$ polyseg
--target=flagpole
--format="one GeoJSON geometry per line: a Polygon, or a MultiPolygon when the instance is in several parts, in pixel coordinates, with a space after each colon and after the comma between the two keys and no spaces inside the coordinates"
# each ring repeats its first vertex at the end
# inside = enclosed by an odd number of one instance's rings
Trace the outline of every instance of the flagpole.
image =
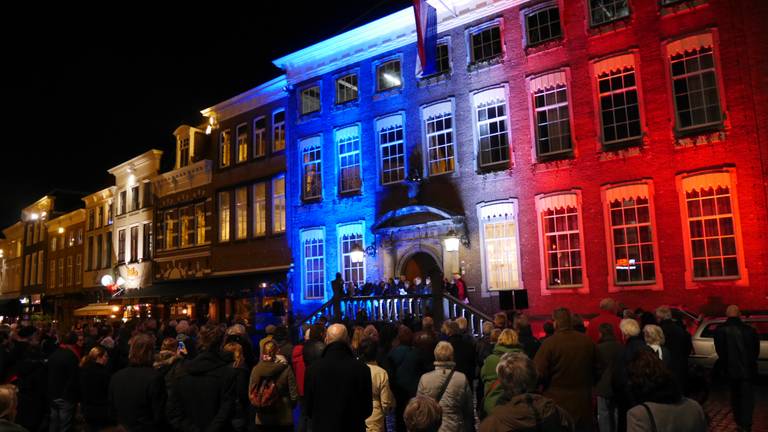
{"type": "Polygon", "coordinates": [[[454,17],[458,17],[458,16],[454,9],[446,4],[444,0],[438,0],[441,5],[442,3],[443,7],[444,7],[450,11],[454,17]]]}

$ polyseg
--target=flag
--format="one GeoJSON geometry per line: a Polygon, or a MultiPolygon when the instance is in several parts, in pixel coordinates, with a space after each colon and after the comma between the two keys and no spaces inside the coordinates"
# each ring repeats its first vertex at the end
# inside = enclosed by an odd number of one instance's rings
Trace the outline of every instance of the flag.
{"type": "Polygon", "coordinates": [[[417,74],[421,76],[427,76],[435,74],[437,71],[436,65],[437,39],[437,20],[436,9],[425,0],[414,0],[414,7],[417,35],[417,42],[419,61],[417,65],[417,74]]]}

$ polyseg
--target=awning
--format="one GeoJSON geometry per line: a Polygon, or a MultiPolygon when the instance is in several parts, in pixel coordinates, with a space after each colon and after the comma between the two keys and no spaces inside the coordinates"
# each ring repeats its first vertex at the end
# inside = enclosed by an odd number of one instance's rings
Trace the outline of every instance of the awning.
{"type": "Polygon", "coordinates": [[[73,311],[75,316],[108,316],[114,314],[113,306],[105,303],[93,303],[95,304],[90,304],[73,311]]]}
{"type": "Polygon", "coordinates": [[[265,291],[261,284],[267,281],[280,284],[285,290],[286,271],[275,271],[255,274],[215,277],[210,277],[205,279],[162,282],[157,282],[151,286],[137,289],[128,289],[121,295],[114,298],[137,299],[164,298],[168,299],[206,297],[231,298],[240,298],[259,294],[265,291]]]}

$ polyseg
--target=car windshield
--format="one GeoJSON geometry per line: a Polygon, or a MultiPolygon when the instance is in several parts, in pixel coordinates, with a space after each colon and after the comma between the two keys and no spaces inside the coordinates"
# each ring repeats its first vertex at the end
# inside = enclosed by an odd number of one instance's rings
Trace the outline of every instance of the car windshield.
{"type": "MultiPolygon", "coordinates": [[[[760,340],[768,341],[768,320],[755,320],[745,319],[745,322],[757,330],[760,340]]],[[[713,322],[706,324],[706,327],[702,331],[700,337],[703,338],[713,338],[716,328],[723,324],[722,320],[717,322],[713,322]]]]}

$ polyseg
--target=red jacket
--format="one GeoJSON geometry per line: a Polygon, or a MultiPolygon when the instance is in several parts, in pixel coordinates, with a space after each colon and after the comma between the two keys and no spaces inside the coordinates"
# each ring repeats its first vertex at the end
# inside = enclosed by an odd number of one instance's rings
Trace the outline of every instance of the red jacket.
{"type": "Polygon", "coordinates": [[[620,326],[621,319],[616,315],[606,311],[601,310],[598,316],[589,321],[589,325],[587,331],[587,335],[596,343],[598,343],[600,338],[599,326],[604,323],[612,324],[614,332],[616,340],[620,342],[623,340],[621,334],[620,326]]]}
{"type": "Polygon", "coordinates": [[[303,344],[298,344],[293,348],[292,355],[292,365],[296,380],[298,389],[298,395],[304,397],[304,388],[305,366],[303,356],[303,344]]]}

